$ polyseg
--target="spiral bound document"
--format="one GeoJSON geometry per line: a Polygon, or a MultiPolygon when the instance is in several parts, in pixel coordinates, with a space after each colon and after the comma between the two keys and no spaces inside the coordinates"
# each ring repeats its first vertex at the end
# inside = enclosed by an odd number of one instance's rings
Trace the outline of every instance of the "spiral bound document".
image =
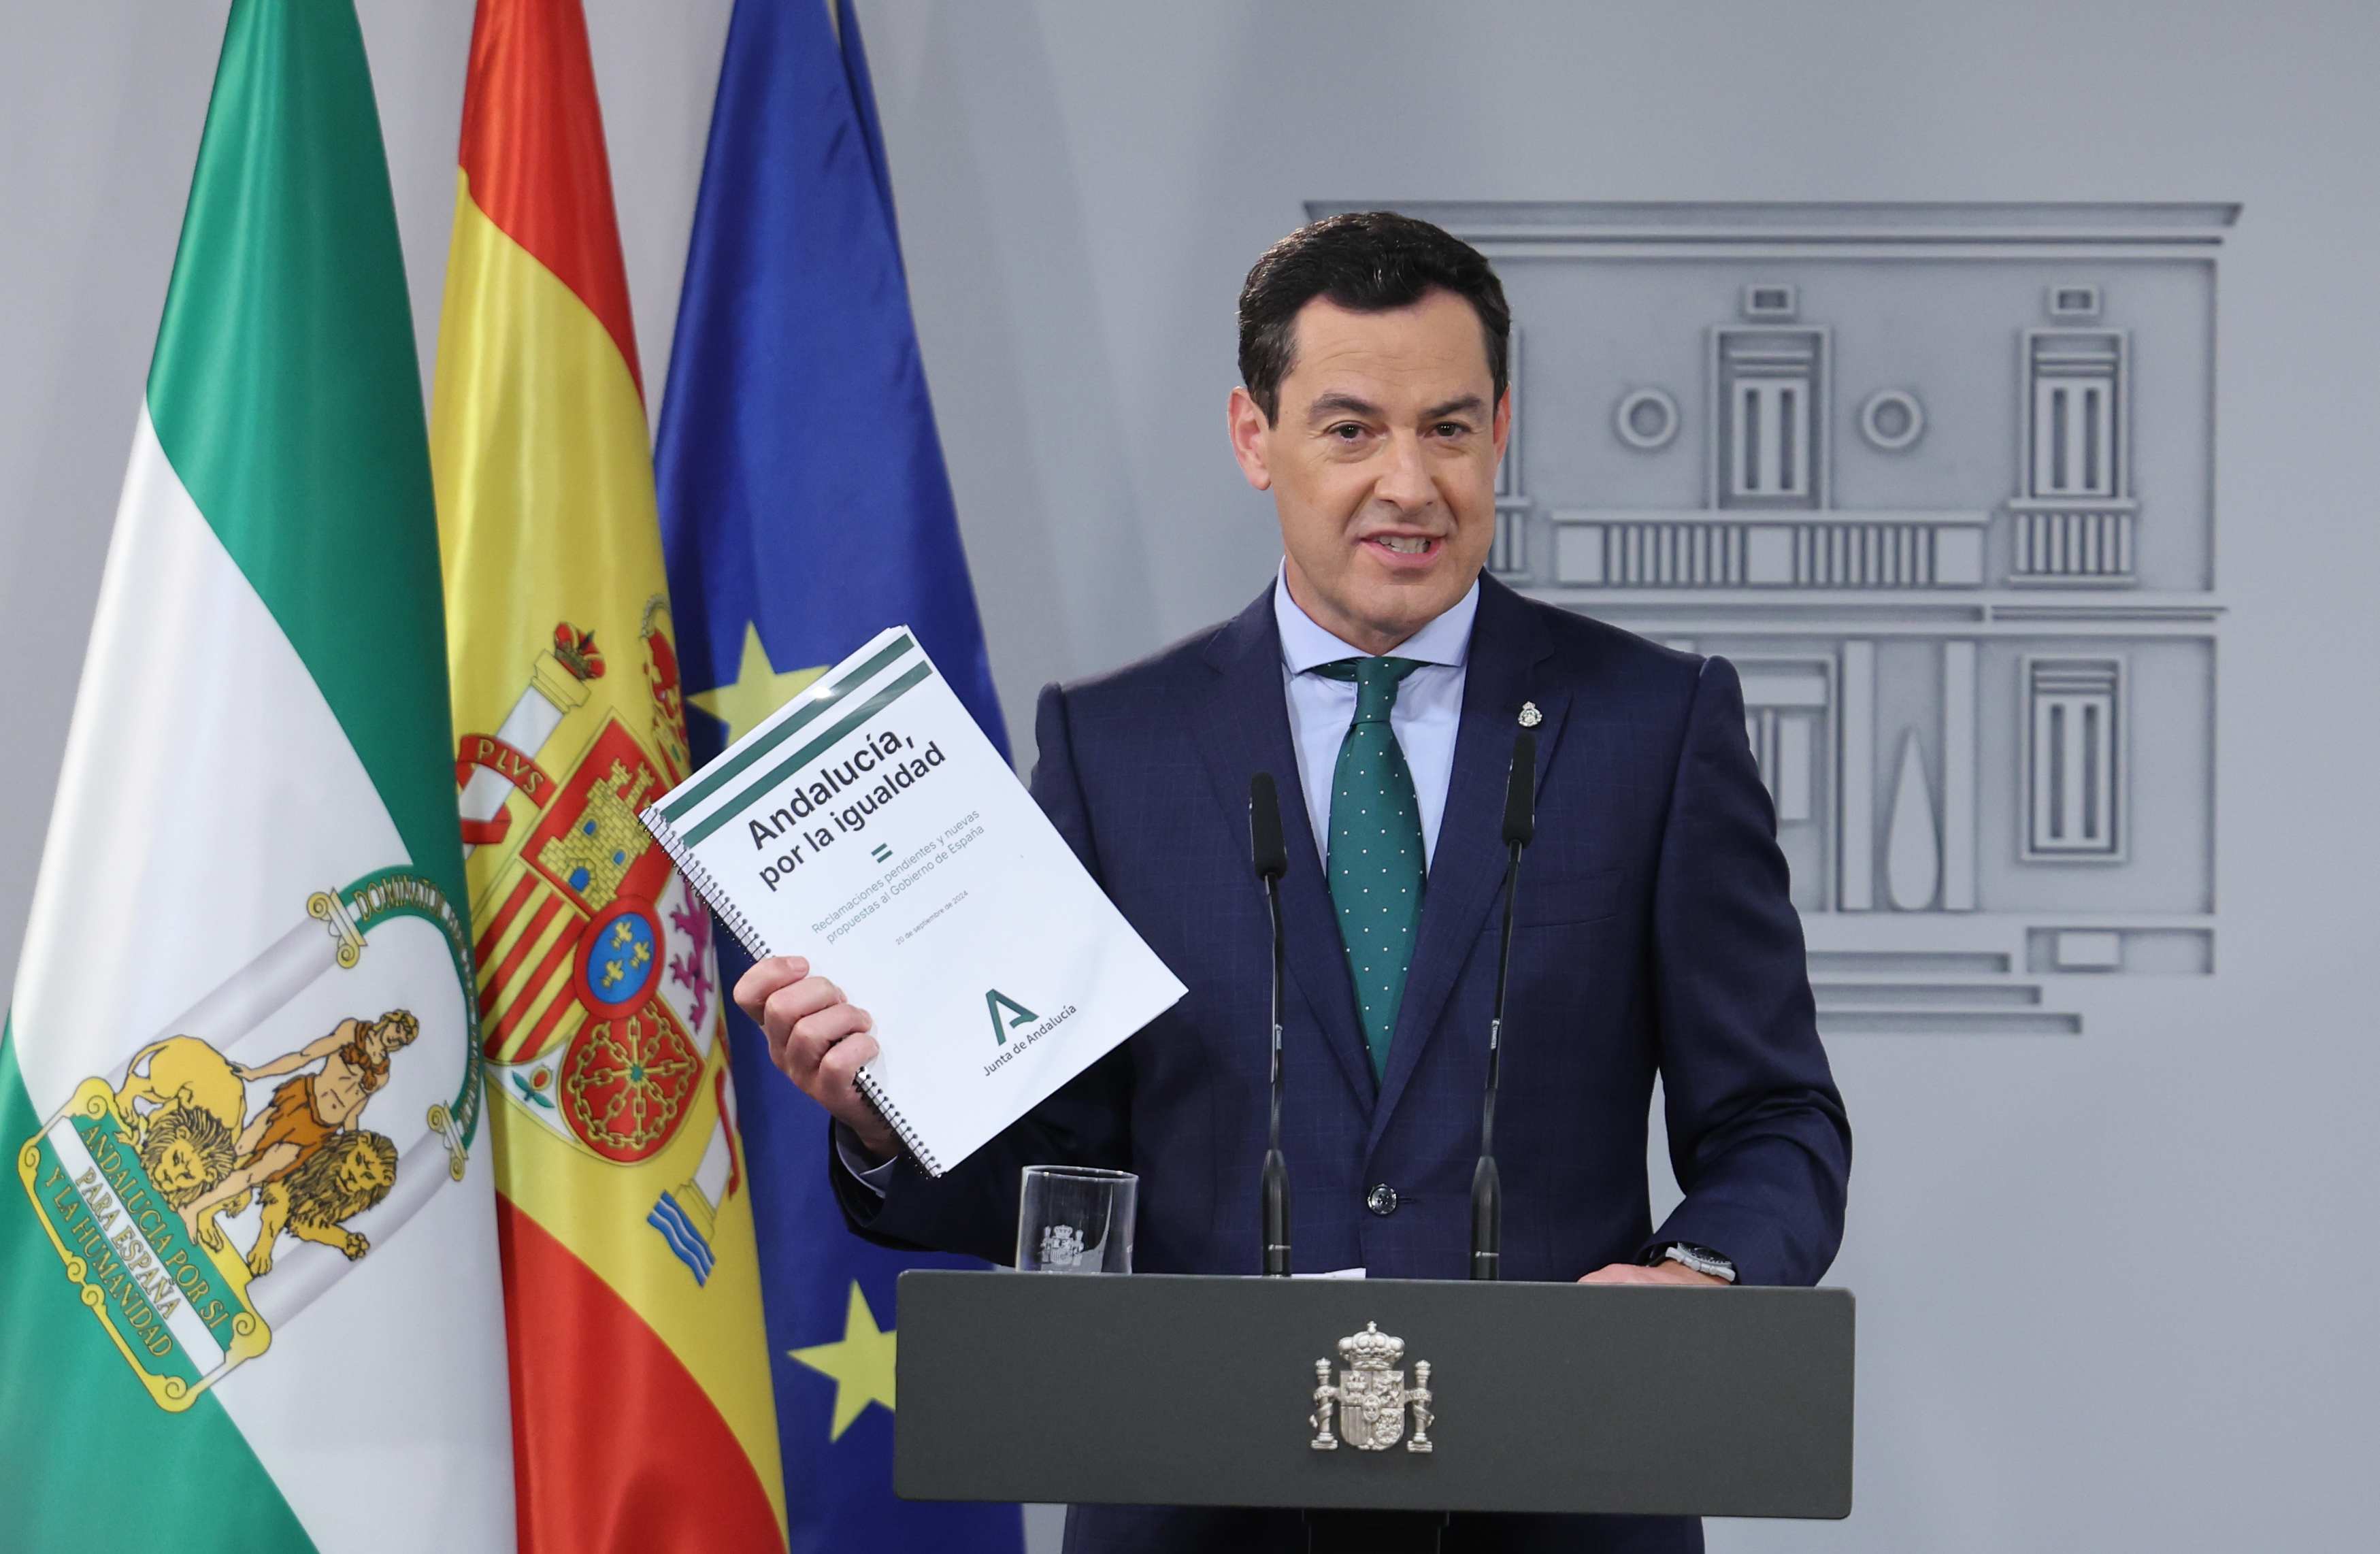
{"type": "Polygon", "coordinates": [[[1107,899],[904,626],[883,632],[642,813],[642,819],[698,891],[754,957],[799,953],[873,1016],[880,1051],[856,1080],[926,1171],[938,1177],[1183,996],[1184,989],[1107,899]]]}

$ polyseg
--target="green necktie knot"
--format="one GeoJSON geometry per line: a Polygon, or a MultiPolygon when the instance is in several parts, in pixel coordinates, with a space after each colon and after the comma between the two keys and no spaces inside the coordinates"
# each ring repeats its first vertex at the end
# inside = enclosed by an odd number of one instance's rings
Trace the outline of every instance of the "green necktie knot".
{"type": "Polygon", "coordinates": [[[1355,683],[1358,701],[1354,722],[1387,722],[1394,707],[1402,679],[1424,665],[1417,660],[1383,656],[1344,659],[1317,666],[1313,672],[1327,678],[1355,683]]]}

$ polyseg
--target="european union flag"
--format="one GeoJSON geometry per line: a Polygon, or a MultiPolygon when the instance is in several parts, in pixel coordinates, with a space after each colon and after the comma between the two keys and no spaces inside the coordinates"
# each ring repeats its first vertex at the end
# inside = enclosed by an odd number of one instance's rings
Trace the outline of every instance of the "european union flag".
{"type": "MultiPolygon", "coordinates": [[[[847,0],[737,0],[730,27],[690,248],[656,456],[664,544],[695,755],[707,759],[884,625],[909,624],[995,745],[1006,745],[908,306],[883,148],[856,18],[847,0]]],[[[892,1255],[848,1233],[828,1190],[822,1116],[770,1064],[760,1033],[731,1008],[729,1035],[758,1231],[793,1550],[1018,1550],[1023,1540],[1015,1507],[899,1502],[891,1487],[895,1278],[902,1268],[958,1262],[892,1255]]],[[[746,967],[729,948],[721,969],[730,984],[746,967]]]]}

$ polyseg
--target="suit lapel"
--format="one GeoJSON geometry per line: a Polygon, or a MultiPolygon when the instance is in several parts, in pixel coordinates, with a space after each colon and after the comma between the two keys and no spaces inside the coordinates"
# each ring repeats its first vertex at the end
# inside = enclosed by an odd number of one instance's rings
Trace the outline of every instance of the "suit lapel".
{"type": "MultiPolygon", "coordinates": [[[[1289,726],[1281,674],[1281,650],[1270,589],[1218,634],[1208,649],[1208,661],[1218,675],[1211,696],[1190,714],[1196,722],[1197,746],[1218,800],[1245,840],[1250,776],[1260,771],[1275,775],[1290,865],[1281,886],[1289,986],[1304,1001],[1362,1105],[1370,1107],[1376,1090],[1337,924],[1303,793],[1289,726]]],[[[1249,889],[1262,888],[1250,872],[1249,889]]]]}
{"type": "MultiPolygon", "coordinates": [[[[1371,1143],[1376,1144],[1419,1062],[1500,892],[1507,856],[1500,835],[1504,796],[1520,710],[1532,699],[1538,709],[1536,774],[1541,785],[1567,710],[1567,693],[1535,684],[1535,666],[1553,652],[1551,637],[1519,597],[1485,577],[1466,665],[1463,699],[1449,790],[1429,871],[1424,909],[1373,1123],[1371,1143]]],[[[1485,1028],[1475,1034],[1485,1049],[1485,1028]]]]}

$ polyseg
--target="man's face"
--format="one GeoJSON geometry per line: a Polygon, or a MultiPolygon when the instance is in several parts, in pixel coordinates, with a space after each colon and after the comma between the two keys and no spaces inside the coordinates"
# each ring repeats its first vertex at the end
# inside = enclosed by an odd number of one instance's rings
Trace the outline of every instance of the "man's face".
{"type": "Polygon", "coordinates": [[[1276,496],[1292,597],[1318,625],[1366,651],[1386,652],[1460,601],[1480,573],[1494,537],[1494,474],[1509,432],[1511,400],[1495,401],[1483,327],[1473,306],[1453,293],[1434,290],[1410,308],[1378,313],[1354,313],[1318,297],[1297,315],[1293,363],[1281,386],[1278,418],[1269,422],[1244,387],[1233,391],[1229,414],[1234,451],[1249,483],[1276,496]]]}

